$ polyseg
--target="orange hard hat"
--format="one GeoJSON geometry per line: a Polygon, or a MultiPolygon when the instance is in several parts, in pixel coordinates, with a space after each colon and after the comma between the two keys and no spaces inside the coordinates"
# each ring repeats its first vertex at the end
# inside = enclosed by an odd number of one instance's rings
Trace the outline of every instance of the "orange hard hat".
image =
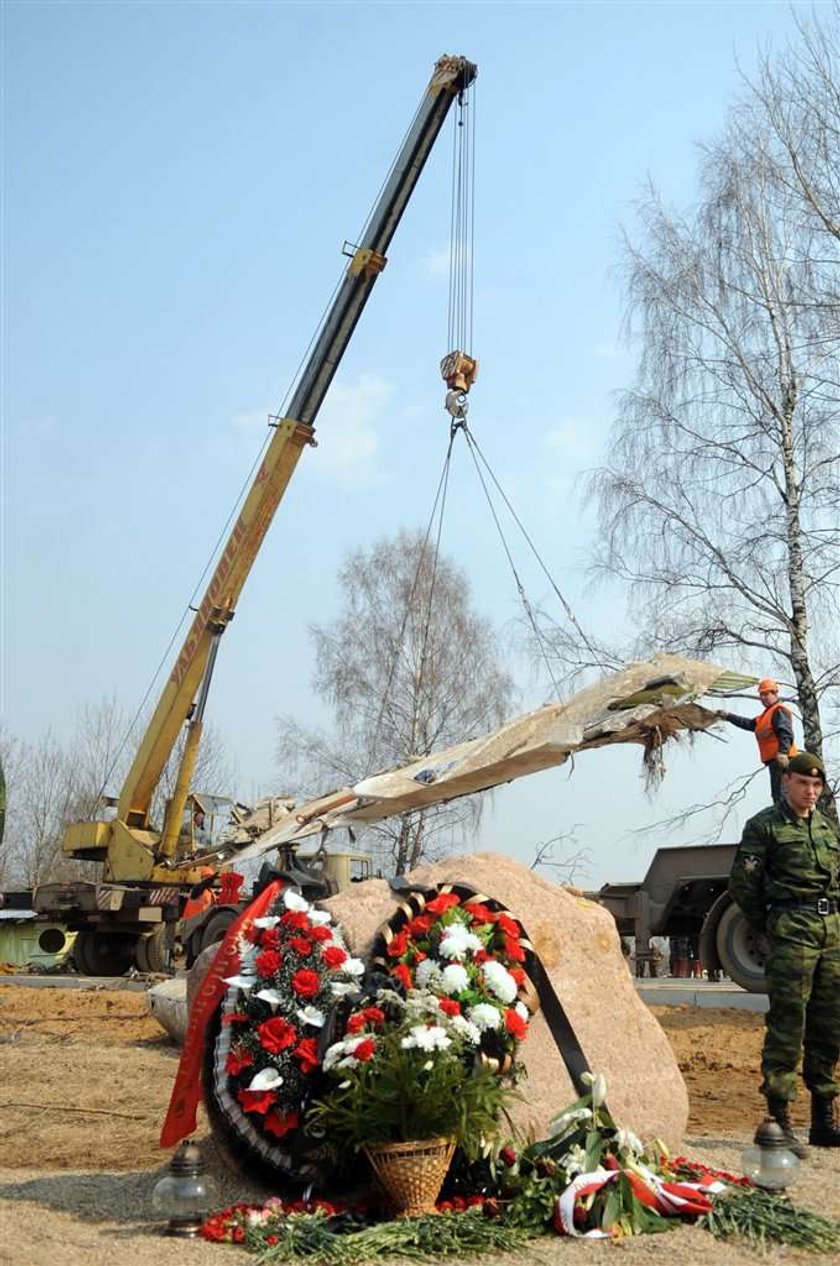
{"type": "Polygon", "coordinates": [[[779,684],[775,679],[769,678],[764,678],[759,681],[757,688],[759,695],[766,692],[770,692],[779,693],[779,684]]]}

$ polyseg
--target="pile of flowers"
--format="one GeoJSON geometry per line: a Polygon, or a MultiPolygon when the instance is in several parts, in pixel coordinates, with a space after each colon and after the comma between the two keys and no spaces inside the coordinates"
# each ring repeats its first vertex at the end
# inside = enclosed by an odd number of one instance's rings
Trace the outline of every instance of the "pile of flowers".
{"type": "Polygon", "coordinates": [[[523,998],[532,996],[524,965],[526,957],[521,926],[509,913],[471,896],[462,897],[453,891],[443,891],[427,901],[415,898],[416,913],[407,911],[400,927],[384,936],[378,961],[403,990],[427,991],[439,998],[439,1010],[450,1019],[460,1019],[460,1035],[496,1068],[506,1072],[515,1060],[518,1045],[526,1038],[530,1011],[523,998]]]}
{"type": "Polygon", "coordinates": [[[351,956],[329,913],[312,906],[293,889],[286,888],[265,916],[255,919],[240,940],[240,973],[225,980],[228,987],[223,1013],[223,1030],[219,1045],[227,1079],[227,1091],[257,1133],[274,1141],[300,1129],[303,1109],[313,1091],[313,1076],[319,1069],[318,1039],[338,999],[357,990],[365,968],[361,960],[351,956]]]}
{"type": "Polygon", "coordinates": [[[516,1152],[509,1147],[501,1151],[500,1196],[513,1223],[536,1230],[550,1225],[558,1234],[590,1238],[616,1238],[670,1229],[677,1217],[699,1217],[712,1211],[712,1198],[727,1188],[722,1175],[699,1168],[689,1175],[678,1164],[670,1162],[663,1144],[655,1142],[648,1149],[632,1131],[618,1127],[606,1106],[606,1085],[603,1076],[584,1073],[583,1078],[590,1089],[552,1122],[550,1137],[516,1152]]]}

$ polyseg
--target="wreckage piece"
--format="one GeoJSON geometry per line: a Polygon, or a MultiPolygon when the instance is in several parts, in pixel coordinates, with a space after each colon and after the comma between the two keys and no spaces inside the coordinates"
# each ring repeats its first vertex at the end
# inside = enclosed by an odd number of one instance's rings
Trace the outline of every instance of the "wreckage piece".
{"type": "Polygon", "coordinates": [[[255,839],[245,821],[225,845],[225,852],[241,861],[278,847],[293,845],[313,834],[338,827],[361,826],[484,790],[540,770],[560,766],[577,752],[620,743],[641,743],[648,753],[658,753],[665,742],[682,731],[695,732],[710,728],[717,715],[695,701],[710,692],[722,693],[750,681],[713,664],[664,653],[648,661],[633,664],[576,693],[564,702],[550,704],[510,721],[492,733],[419,758],[402,767],[373,774],[354,785],[291,808],[274,820],[275,824],[255,839]]]}

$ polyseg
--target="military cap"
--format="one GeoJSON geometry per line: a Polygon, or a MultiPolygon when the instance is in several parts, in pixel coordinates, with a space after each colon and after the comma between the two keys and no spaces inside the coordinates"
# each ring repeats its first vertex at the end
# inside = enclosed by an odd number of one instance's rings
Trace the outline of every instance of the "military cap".
{"type": "Polygon", "coordinates": [[[812,777],[819,777],[824,783],[826,778],[825,769],[823,763],[817,756],[803,751],[790,758],[784,772],[790,774],[797,774],[812,777]]]}

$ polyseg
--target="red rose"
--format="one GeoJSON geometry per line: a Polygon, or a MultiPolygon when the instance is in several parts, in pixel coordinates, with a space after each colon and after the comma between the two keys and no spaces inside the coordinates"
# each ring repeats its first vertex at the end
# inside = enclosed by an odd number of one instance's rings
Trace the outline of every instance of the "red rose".
{"type": "Polygon", "coordinates": [[[508,915],[504,913],[499,913],[496,922],[505,935],[518,939],[521,934],[521,929],[518,923],[508,915]]]}
{"type": "Polygon", "coordinates": [[[299,1062],[303,1073],[308,1075],[318,1067],[317,1039],[313,1037],[301,1039],[292,1053],[299,1062]]]}
{"type": "Polygon", "coordinates": [[[503,1164],[508,1167],[512,1167],[516,1163],[517,1157],[515,1149],[510,1146],[504,1146],[499,1153],[499,1157],[503,1164]]]}
{"type": "Polygon", "coordinates": [[[261,929],[252,924],[245,929],[243,934],[245,939],[251,943],[257,943],[261,938],[261,929]]]}
{"type": "Polygon", "coordinates": [[[331,940],[333,936],[333,931],[329,926],[320,925],[314,926],[309,930],[308,934],[311,940],[321,943],[331,940]]]}
{"type": "Polygon", "coordinates": [[[367,1021],[364,1012],[359,1012],[350,1016],[347,1022],[347,1033],[352,1035],[360,1033],[364,1028],[367,1021]]]}
{"type": "Polygon", "coordinates": [[[299,1118],[298,1113],[292,1111],[281,1115],[275,1110],[267,1114],[264,1123],[265,1129],[280,1138],[299,1127],[299,1118]]]}
{"type": "Polygon", "coordinates": [[[288,910],[281,918],[281,924],[290,930],[308,932],[310,931],[310,922],[308,917],[305,912],[301,911],[288,910]]]}
{"type": "Polygon", "coordinates": [[[346,951],[337,945],[328,945],[322,952],[322,957],[325,964],[332,969],[340,967],[347,961],[348,955],[346,951]]]}
{"type": "Polygon", "coordinates": [[[248,1051],[243,1048],[232,1048],[228,1055],[225,1066],[227,1073],[232,1076],[236,1076],[245,1069],[253,1065],[254,1061],[252,1056],[248,1051]]]}
{"type": "Polygon", "coordinates": [[[460,905],[460,899],[453,893],[441,893],[426,904],[426,911],[435,916],[439,916],[452,907],[460,905]]]}
{"type": "Polygon", "coordinates": [[[504,946],[505,952],[509,958],[516,962],[524,962],[526,956],[523,948],[516,939],[506,935],[504,942],[504,946]]]}
{"type": "Polygon", "coordinates": [[[275,1092],[271,1090],[253,1091],[244,1089],[237,1092],[237,1099],[244,1111],[264,1114],[269,1111],[276,1098],[275,1092]]]}
{"type": "Polygon", "coordinates": [[[404,964],[400,964],[391,969],[390,974],[402,983],[406,989],[410,989],[413,984],[411,973],[409,968],[404,964]]]}
{"type": "Polygon", "coordinates": [[[482,948],[474,952],[473,960],[477,965],[490,960],[491,956],[486,949],[482,948]]]}
{"type": "Polygon", "coordinates": [[[231,1236],[232,1242],[235,1243],[240,1244],[245,1242],[245,1231],[243,1227],[239,1226],[232,1227],[231,1236]]]}
{"type": "Polygon", "coordinates": [[[311,955],[313,946],[311,941],[301,936],[297,936],[290,939],[288,943],[289,947],[300,957],[307,957],[311,955]]]}
{"type": "Polygon", "coordinates": [[[276,973],[280,968],[282,964],[282,956],[275,950],[269,949],[264,951],[255,958],[255,967],[258,975],[265,977],[269,977],[276,973]]]}
{"type": "Polygon", "coordinates": [[[403,930],[395,935],[389,943],[387,947],[387,956],[394,958],[398,958],[405,954],[408,947],[408,931],[405,927],[403,930]]]}
{"type": "Polygon", "coordinates": [[[296,1029],[281,1016],[276,1016],[259,1025],[257,1029],[257,1035],[263,1048],[273,1054],[278,1054],[294,1044],[297,1040],[298,1035],[296,1029]]]}
{"type": "Polygon", "coordinates": [[[259,939],[260,945],[265,949],[278,949],[280,944],[280,934],[276,926],[275,927],[264,929],[259,939]]]}
{"type": "Polygon", "coordinates": [[[320,986],[320,979],[317,973],[313,971],[305,969],[300,969],[292,976],[291,983],[292,987],[297,994],[304,998],[312,998],[318,993],[320,986]]]}
{"type": "Polygon", "coordinates": [[[385,1020],[385,1014],[380,1008],[372,1006],[365,1009],[363,1013],[367,1022],[375,1026],[384,1024],[385,1020]]]}
{"type": "Polygon", "coordinates": [[[424,935],[430,931],[432,923],[432,918],[425,914],[416,916],[410,920],[407,926],[407,930],[410,936],[417,937],[424,935]]]}
{"type": "Polygon", "coordinates": [[[461,1015],[461,1007],[457,1000],[449,998],[439,998],[438,1003],[440,1011],[449,1016],[461,1015]]]}
{"type": "Polygon", "coordinates": [[[371,1059],[376,1049],[376,1043],[375,1039],[369,1037],[360,1042],[355,1048],[352,1053],[353,1057],[358,1061],[362,1063],[367,1062],[371,1059]]]}
{"type": "Polygon", "coordinates": [[[504,1023],[506,1031],[519,1041],[523,1041],[527,1034],[527,1023],[515,1010],[510,1009],[505,1012],[504,1019],[504,1023]]]}
{"type": "Polygon", "coordinates": [[[515,966],[510,966],[508,969],[509,973],[520,988],[524,984],[527,978],[525,971],[521,967],[515,966]]]}

